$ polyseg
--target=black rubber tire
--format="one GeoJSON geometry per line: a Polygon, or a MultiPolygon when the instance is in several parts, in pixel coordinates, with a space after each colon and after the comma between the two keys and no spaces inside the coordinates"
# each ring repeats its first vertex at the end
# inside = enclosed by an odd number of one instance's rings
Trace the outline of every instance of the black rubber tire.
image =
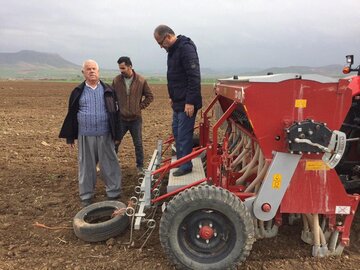
{"type": "Polygon", "coordinates": [[[113,218],[110,217],[114,211],[122,208],[126,208],[126,205],[124,203],[117,201],[101,201],[103,202],[98,202],[85,207],[76,214],[73,220],[73,227],[75,234],[78,238],[87,242],[95,242],[104,241],[116,236],[123,232],[129,224],[129,219],[126,214],[122,215],[118,215],[113,218]]]}
{"type": "Polygon", "coordinates": [[[247,209],[240,199],[227,190],[218,187],[205,185],[200,185],[184,191],[180,193],[169,202],[160,222],[160,241],[165,253],[178,269],[226,269],[235,267],[238,263],[244,261],[249,254],[255,239],[252,219],[247,209]],[[211,223],[215,233],[208,243],[198,235],[198,227],[211,223]]]}

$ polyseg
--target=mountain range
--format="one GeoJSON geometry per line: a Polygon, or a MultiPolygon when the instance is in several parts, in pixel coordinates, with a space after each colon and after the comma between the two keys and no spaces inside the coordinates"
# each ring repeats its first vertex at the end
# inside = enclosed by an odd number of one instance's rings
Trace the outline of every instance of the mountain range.
{"type": "MultiPolygon", "coordinates": [[[[29,50],[24,50],[14,53],[0,53],[0,79],[44,79],[67,80],[77,80],[82,79],[81,66],[66,60],[58,54],[40,52],[29,50]]],[[[103,68],[101,74],[102,78],[114,78],[118,73],[118,71],[112,70],[104,70],[103,68]]]]}
{"type": "Polygon", "coordinates": [[[13,67],[15,66],[28,68],[32,66],[34,67],[45,66],[53,67],[58,68],[79,68],[79,66],[71,62],[64,59],[58,54],[45,53],[27,50],[23,50],[16,53],[0,53],[0,66],[6,66],[13,67]]]}
{"type": "MultiPolygon", "coordinates": [[[[77,80],[82,77],[79,71],[81,67],[63,58],[57,54],[47,53],[28,50],[24,50],[14,53],[0,53],[0,79],[58,79],[77,80]]],[[[314,73],[327,76],[341,77],[342,65],[329,65],[327,66],[315,67],[301,66],[275,67],[264,69],[259,69],[241,68],[237,70],[233,69],[225,70],[217,70],[210,68],[202,68],[202,78],[213,78],[228,77],[234,75],[261,75],[269,73],[292,73],[307,74],[314,73]]],[[[112,78],[118,74],[118,70],[108,70],[102,69],[101,76],[107,78],[112,78]]],[[[157,76],[158,72],[147,71],[145,72],[139,72],[147,76],[157,76]]]]}

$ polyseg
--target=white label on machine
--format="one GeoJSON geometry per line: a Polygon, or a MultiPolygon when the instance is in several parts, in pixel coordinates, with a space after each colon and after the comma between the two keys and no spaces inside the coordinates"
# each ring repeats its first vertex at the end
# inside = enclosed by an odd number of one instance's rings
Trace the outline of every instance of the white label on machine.
{"type": "Polygon", "coordinates": [[[164,212],[166,210],[167,204],[168,203],[164,202],[161,207],[162,212],[164,212]]]}
{"type": "Polygon", "coordinates": [[[336,206],[335,213],[336,214],[350,214],[350,211],[351,207],[349,206],[336,206]]]}

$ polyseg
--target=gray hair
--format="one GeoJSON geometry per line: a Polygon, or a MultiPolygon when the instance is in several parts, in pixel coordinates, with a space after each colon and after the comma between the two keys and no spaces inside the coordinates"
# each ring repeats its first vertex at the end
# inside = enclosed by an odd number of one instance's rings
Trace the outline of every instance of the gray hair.
{"type": "Polygon", "coordinates": [[[167,34],[171,35],[175,35],[175,33],[171,28],[166,25],[160,25],[156,27],[154,31],[154,34],[157,34],[159,37],[163,37],[167,34]]]}
{"type": "Polygon", "coordinates": [[[95,60],[89,59],[87,60],[85,60],[82,65],[82,71],[84,71],[84,69],[87,63],[95,63],[98,70],[99,70],[99,66],[97,62],[95,60]]]}

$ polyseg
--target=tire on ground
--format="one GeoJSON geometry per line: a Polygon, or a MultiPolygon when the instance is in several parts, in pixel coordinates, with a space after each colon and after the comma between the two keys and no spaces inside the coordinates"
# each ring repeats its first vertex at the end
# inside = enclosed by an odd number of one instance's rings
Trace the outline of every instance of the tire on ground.
{"type": "Polygon", "coordinates": [[[82,240],[89,242],[93,242],[104,241],[113,237],[117,236],[125,230],[129,224],[129,220],[128,216],[124,213],[123,215],[118,215],[112,218],[110,217],[114,211],[119,209],[126,208],[126,206],[124,203],[117,201],[105,201],[88,205],[90,206],[85,207],[76,214],[73,220],[73,228],[76,236],[82,240]]]}
{"type": "Polygon", "coordinates": [[[234,267],[240,262],[244,261],[249,254],[255,239],[252,219],[247,209],[240,199],[227,190],[218,187],[205,185],[200,185],[184,191],[180,193],[169,202],[160,222],[160,241],[165,253],[178,269],[225,269],[234,267]],[[203,235],[200,228],[205,228],[206,225],[207,231],[203,235]],[[207,238],[209,231],[211,236],[207,238]]]}

